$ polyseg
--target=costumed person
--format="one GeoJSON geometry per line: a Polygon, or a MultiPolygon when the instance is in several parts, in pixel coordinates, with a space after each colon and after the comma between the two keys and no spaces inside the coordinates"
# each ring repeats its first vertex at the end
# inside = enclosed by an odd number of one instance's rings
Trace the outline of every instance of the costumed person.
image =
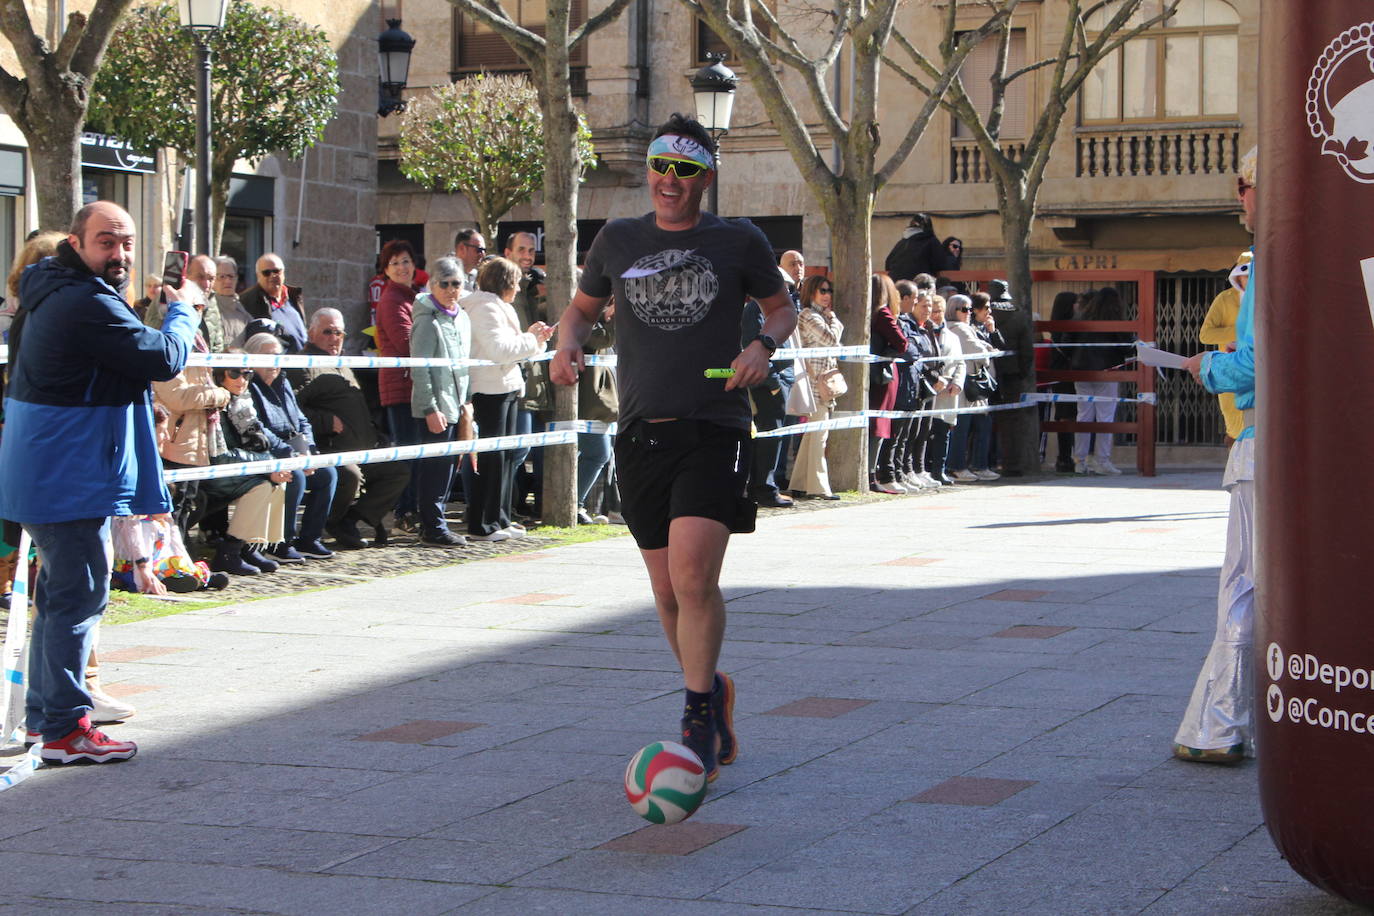
{"type": "MultiPolygon", "coordinates": [[[[1254,320],[1258,259],[1254,259],[1237,318],[1235,348],[1232,352],[1209,351],[1190,357],[1187,368],[1211,393],[1234,392],[1244,426],[1231,449],[1222,483],[1230,492],[1226,551],[1219,582],[1216,636],[1198,677],[1173,746],[1174,757],[1187,761],[1233,765],[1254,752],[1252,645],[1255,603],[1254,536],[1255,426],[1256,384],[1254,320]]],[[[1256,182],[1257,149],[1252,149],[1242,160],[1237,186],[1246,224],[1253,232],[1259,203],[1256,182]]]]}
{"type": "MultiPolygon", "coordinates": [[[[1199,340],[1202,344],[1214,346],[1225,352],[1236,340],[1236,322],[1240,307],[1240,300],[1250,274],[1251,251],[1245,251],[1240,254],[1229,276],[1229,286],[1214,298],[1199,330],[1199,340]]],[[[1221,392],[1217,396],[1224,422],[1228,445],[1238,438],[1244,427],[1241,411],[1235,406],[1235,396],[1229,392],[1221,392]]]]}

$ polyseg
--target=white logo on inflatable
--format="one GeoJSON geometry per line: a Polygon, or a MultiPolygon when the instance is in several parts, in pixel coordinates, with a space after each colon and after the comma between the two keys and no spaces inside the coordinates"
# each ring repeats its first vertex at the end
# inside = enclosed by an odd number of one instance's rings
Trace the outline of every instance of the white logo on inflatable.
{"type": "Polygon", "coordinates": [[[1267,664],[1270,680],[1277,681],[1282,678],[1284,671],[1284,654],[1281,648],[1277,642],[1271,642],[1267,651],[1267,664]]]}
{"type": "Polygon", "coordinates": [[[1275,684],[1271,684],[1268,689],[1266,697],[1266,707],[1269,715],[1272,721],[1277,723],[1282,719],[1284,710],[1284,699],[1280,688],[1275,684]]]}
{"type": "Polygon", "coordinates": [[[1322,142],[1321,154],[1334,156],[1348,176],[1360,183],[1374,183],[1374,23],[1366,23],[1347,30],[1331,41],[1320,56],[1311,73],[1306,94],[1306,117],[1312,136],[1322,142]],[[1332,100],[1333,79],[1339,74],[1336,91],[1354,85],[1338,99],[1332,100]],[[1342,72],[1343,65],[1354,61],[1350,66],[1362,69],[1342,72]]]}

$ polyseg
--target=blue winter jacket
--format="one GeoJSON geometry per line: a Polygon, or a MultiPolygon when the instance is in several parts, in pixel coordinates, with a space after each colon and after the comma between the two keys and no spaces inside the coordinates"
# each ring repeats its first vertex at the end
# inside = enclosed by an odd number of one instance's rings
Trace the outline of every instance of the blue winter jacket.
{"type": "Polygon", "coordinates": [[[299,407],[293,390],[284,373],[280,372],[269,386],[255,372],[249,388],[272,455],[279,458],[291,456],[296,453],[290,440],[297,435],[301,435],[311,454],[317,451],[312,426],[299,407]]]}
{"type": "MultiPolygon", "coordinates": [[[[1236,324],[1236,349],[1232,352],[1212,351],[1204,356],[1201,366],[1201,380],[1208,391],[1215,393],[1231,392],[1235,394],[1236,407],[1243,411],[1252,411],[1255,406],[1255,360],[1254,313],[1257,284],[1258,258],[1252,260],[1249,278],[1242,296],[1236,324]]],[[[1238,439],[1254,438],[1255,430],[1251,414],[1247,414],[1245,427],[1238,439]]]]}
{"type": "Polygon", "coordinates": [[[161,330],[145,327],[124,299],[110,285],[89,271],[64,241],[57,255],[27,267],[20,280],[21,324],[18,354],[12,352],[5,406],[5,429],[0,445],[0,517],[21,523],[52,523],[119,515],[166,513],[171,509],[157,446],[149,382],[173,379],[183,368],[192,346],[198,319],[187,303],[170,303],[161,330]]]}

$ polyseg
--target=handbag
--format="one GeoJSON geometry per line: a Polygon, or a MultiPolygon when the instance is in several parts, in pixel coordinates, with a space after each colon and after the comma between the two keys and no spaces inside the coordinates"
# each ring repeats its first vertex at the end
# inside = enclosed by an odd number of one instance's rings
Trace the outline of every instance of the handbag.
{"type": "Polygon", "coordinates": [[[798,373],[786,399],[785,412],[789,416],[808,417],[816,413],[818,407],[809,377],[806,371],[798,373]]]}
{"type": "Polygon", "coordinates": [[[828,394],[831,399],[836,399],[847,393],[848,387],[842,372],[839,368],[824,370],[818,378],[822,389],[828,394]]]}
{"type": "Polygon", "coordinates": [[[992,376],[988,367],[984,366],[976,373],[966,376],[963,387],[964,398],[969,401],[989,400],[996,391],[998,386],[996,381],[992,376]]]}

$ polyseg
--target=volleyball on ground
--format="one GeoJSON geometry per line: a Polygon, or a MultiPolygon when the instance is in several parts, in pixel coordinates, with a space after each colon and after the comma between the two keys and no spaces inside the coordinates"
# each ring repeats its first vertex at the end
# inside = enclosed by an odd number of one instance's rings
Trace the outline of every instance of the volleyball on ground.
{"type": "Polygon", "coordinates": [[[624,782],[625,794],[635,812],[654,824],[674,824],[692,815],[702,803],[708,789],[704,769],[698,755],[679,743],[664,741],[649,744],[634,755],[626,768],[624,782]]]}

